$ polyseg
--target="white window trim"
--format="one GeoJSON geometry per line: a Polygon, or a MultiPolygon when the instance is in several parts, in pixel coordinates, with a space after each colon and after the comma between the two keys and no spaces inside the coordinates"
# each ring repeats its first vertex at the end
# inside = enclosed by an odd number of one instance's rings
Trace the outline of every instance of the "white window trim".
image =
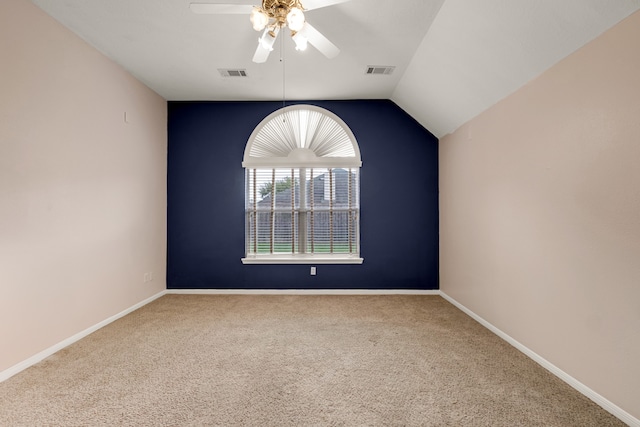
{"type": "MultiPolygon", "coordinates": [[[[310,105],[294,105],[277,110],[262,120],[252,133],[247,143],[242,164],[245,169],[285,168],[360,168],[362,164],[358,145],[354,135],[346,124],[335,114],[325,109],[310,105]],[[286,153],[282,152],[282,140],[271,137],[286,120],[297,121],[302,114],[314,115],[328,122],[319,124],[332,126],[334,131],[332,135],[338,134],[339,140],[306,140],[310,135],[304,129],[294,136],[296,147],[290,144],[286,153]],[[326,153],[327,148],[317,144],[328,141],[336,153],[326,153]],[[268,153],[273,149],[281,154],[268,153]]],[[[243,264],[362,264],[364,260],[359,253],[336,253],[332,254],[318,253],[272,253],[268,254],[247,254],[241,260],[243,264]]],[[[359,250],[359,234],[358,236],[358,252],[359,250]]],[[[304,123],[300,127],[307,127],[304,123]]]]}
{"type": "Polygon", "coordinates": [[[354,254],[268,254],[266,255],[250,255],[241,259],[243,264],[363,264],[364,258],[354,254]]]}

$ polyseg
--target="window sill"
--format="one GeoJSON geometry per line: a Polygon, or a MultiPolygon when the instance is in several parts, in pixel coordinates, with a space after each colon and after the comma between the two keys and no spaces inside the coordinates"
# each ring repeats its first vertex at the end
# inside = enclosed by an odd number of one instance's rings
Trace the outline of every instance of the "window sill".
{"type": "Polygon", "coordinates": [[[340,254],[306,255],[290,255],[292,254],[274,255],[259,255],[249,256],[241,259],[243,264],[362,264],[364,259],[356,255],[340,254]]]}

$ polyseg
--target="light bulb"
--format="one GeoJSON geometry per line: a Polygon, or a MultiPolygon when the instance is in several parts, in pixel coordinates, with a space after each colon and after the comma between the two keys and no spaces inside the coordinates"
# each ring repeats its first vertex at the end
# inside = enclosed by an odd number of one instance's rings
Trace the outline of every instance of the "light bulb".
{"type": "Polygon", "coordinates": [[[291,31],[295,31],[296,32],[301,30],[304,25],[305,21],[304,13],[301,9],[293,7],[287,15],[287,24],[291,31]]]}
{"type": "Polygon", "coordinates": [[[252,11],[250,16],[250,20],[253,26],[254,30],[261,31],[265,28],[268,23],[269,19],[268,15],[261,9],[256,7],[252,11]]]}

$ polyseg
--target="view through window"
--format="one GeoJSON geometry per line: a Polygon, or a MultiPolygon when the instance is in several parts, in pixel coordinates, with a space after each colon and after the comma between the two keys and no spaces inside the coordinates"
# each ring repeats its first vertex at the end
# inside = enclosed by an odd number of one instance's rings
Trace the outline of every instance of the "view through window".
{"type": "Polygon", "coordinates": [[[359,254],[359,182],[358,169],[328,168],[280,168],[276,169],[247,169],[246,215],[247,243],[247,254],[285,253],[290,254],[359,254]]]}

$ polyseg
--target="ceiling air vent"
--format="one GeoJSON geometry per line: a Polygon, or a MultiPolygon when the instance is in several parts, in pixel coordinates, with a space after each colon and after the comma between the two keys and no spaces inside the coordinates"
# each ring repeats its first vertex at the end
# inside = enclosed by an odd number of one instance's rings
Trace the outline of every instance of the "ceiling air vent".
{"type": "Polygon", "coordinates": [[[395,66],[368,66],[366,72],[366,74],[371,75],[388,75],[392,74],[395,69],[395,66]]]}
{"type": "Polygon", "coordinates": [[[222,77],[248,77],[246,71],[246,69],[218,69],[222,77]]]}

